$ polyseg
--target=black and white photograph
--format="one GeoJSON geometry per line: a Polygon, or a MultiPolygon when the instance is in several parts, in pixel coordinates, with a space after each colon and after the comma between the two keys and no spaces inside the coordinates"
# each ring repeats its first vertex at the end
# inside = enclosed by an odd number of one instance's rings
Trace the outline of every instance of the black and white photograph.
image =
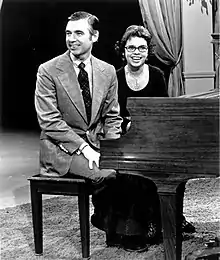
{"type": "Polygon", "coordinates": [[[220,159],[219,148],[220,24],[219,0],[0,0],[0,234],[0,260],[78,260],[83,259],[100,260],[220,260],[220,159]]]}

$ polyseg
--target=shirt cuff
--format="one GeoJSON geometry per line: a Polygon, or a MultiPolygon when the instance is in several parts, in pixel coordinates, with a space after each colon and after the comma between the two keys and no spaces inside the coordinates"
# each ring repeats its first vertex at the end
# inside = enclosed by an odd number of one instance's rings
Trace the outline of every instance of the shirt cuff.
{"type": "Polygon", "coordinates": [[[77,155],[80,155],[85,147],[88,146],[89,146],[89,144],[85,142],[83,143],[82,143],[76,152],[77,155]]]}

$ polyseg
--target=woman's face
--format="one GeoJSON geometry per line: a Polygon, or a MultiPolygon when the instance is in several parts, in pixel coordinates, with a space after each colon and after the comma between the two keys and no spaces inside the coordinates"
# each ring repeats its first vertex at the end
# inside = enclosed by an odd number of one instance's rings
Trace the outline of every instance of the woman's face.
{"type": "Polygon", "coordinates": [[[145,62],[148,56],[148,47],[147,42],[144,38],[138,37],[132,37],[128,39],[125,45],[125,56],[128,66],[132,67],[137,69],[144,65],[145,62]]]}

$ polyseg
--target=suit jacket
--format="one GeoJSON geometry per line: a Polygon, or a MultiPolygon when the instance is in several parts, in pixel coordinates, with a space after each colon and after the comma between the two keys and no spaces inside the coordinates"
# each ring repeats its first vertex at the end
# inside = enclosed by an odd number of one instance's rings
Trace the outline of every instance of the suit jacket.
{"type": "Polygon", "coordinates": [[[41,129],[40,144],[40,173],[46,175],[63,175],[68,172],[73,156],[77,156],[75,152],[85,140],[95,147],[99,149],[99,142],[101,138],[116,139],[120,137],[122,119],[119,115],[118,92],[118,85],[115,68],[111,65],[92,56],[91,56],[93,83],[92,108],[91,122],[88,123],[83,99],[75,71],[68,51],[63,54],[39,66],[37,76],[35,96],[35,106],[39,123],[41,129]]]}

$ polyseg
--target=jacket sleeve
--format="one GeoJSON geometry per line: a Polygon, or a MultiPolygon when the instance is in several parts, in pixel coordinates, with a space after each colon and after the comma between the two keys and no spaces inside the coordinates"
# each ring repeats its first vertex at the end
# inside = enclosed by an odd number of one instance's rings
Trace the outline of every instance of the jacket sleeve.
{"type": "Polygon", "coordinates": [[[120,109],[118,101],[118,83],[115,68],[111,65],[112,71],[111,73],[112,77],[111,84],[110,84],[106,99],[105,100],[103,111],[104,125],[104,138],[107,139],[115,139],[120,138],[121,134],[121,128],[122,118],[120,115],[120,109]]]}
{"type": "Polygon", "coordinates": [[[43,65],[40,65],[37,73],[37,77],[35,95],[35,107],[37,114],[38,121],[41,129],[43,133],[55,143],[60,146],[61,149],[65,152],[71,154],[77,150],[84,141],[63,119],[58,107],[57,100],[56,91],[56,87],[54,81],[49,72],[45,69],[43,65]]]}

